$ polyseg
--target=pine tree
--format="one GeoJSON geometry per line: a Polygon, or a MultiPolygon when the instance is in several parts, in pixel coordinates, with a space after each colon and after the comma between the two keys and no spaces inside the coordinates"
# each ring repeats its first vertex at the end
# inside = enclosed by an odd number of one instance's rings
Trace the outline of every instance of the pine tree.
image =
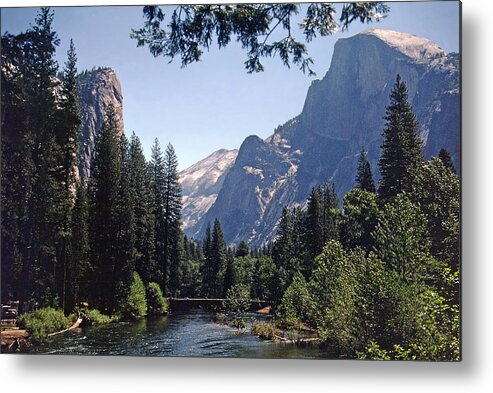
{"type": "Polygon", "coordinates": [[[220,297],[222,294],[222,289],[223,283],[219,276],[219,274],[225,266],[226,258],[226,247],[220,221],[216,218],[213,225],[209,257],[207,262],[210,267],[211,276],[213,284],[211,296],[220,297]]]}
{"type": "Polygon", "coordinates": [[[410,103],[409,104],[406,84],[402,81],[400,75],[397,75],[396,81],[390,96],[390,103],[387,107],[385,116],[386,124],[383,134],[382,154],[379,162],[379,166],[381,177],[378,192],[380,202],[384,203],[398,194],[403,191],[409,192],[413,189],[414,178],[420,165],[423,161],[421,151],[421,140],[419,134],[419,126],[417,122],[410,103]]]}
{"type": "Polygon", "coordinates": [[[225,272],[224,274],[223,293],[223,298],[226,298],[228,290],[234,285],[237,283],[236,271],[234,263],[234,257],[229,255],[228,255],[225,272]]]}
{"type": "Polygon", "coordinates": [[[165,244],[164,257],[168,262],[169,272],[169,283],[167,288],[170,293],[175,294],[179,286],[179,279],[178,275],[183,257],[183,244],[181,226],[181,187],[178,177],[178,162],[176,154],[172,145],[168,144],[167,148],[164,155],[165,181],[164,208],[164,224],[163,239],[165,244]]]}
{"type": "Polygon", "coordinates": [[[154,234],[155,232],[155,250],[156,272],[154,280],[160,283],[161,288],[165,291],[166,285],[166,273],[168,269],[168,263],[165,252],[166,246],[164,235],[165,221],[165,204],[166,176],[163,153],[162,153],[159,142],[156,137],[151,150],[151,177],[153,196],[154,234]]]}
{"type": "Polygon", "coordinates": [[[68,233],[67,220],[67,193],[62,181],[66,172],[63,163],[62,147],[57,139],[59,128],[60,101],[55,93],[60,86],[54,79],[59,66],[54,58],[56,47],[59,43],[56,32],[52,31],[53,13],[49,8],[42,8],[36,18],[36,23],[26,34],[28,42],[25,53],[27,60],[29,77],[25,88],[29,97],[28,116],[33,141],[32,160],[35,171],[32,182],[32,193],[28,203],[28,215],[26,228],[27,246],[23,256],[23,270],[21,274],[28,282],[20,296],[21,303],[31,298],[42,305],[58,305],[63,291],[63,255],[66,249],[65,239],[68,233]]]}
{"type": "Polygon", "coordinates": [[[26,89],[29,75],[23,49],[25,40],[20,36],[4,34],[2,38],[1,64],[2,68],[1,77],[1,101],[2,105],[1,116],[1,160],[2,164],[1,177],[1,294],[3,302],[21,298],[20,308],[23,308],[23,295],[30,292],[27,287],[30,283],[26,267],[26,260],[30,237],[31,222],[28,216],[28,205],[31,197],[35,171],[32,155],[33,145],[32,131],[29,126],[28,115],[28,101],[26,89]]]}
{"type": "Polygon", "coordinates": [[[249,254],[249,249],[248,245],[245,241],[241,241],[238,246],[237,251],[236,249],[235,256],[237,257],[241,257],[248,256],[249,254]]]}
{"type": "Polygon", "coordinates": [[[67,291],[66,310],[73,310],[79,301],[88,299],[88,295],[92,289],[88,282],[91,277],[91,267],[89,257],[89,243],[88,212],[87,189],[83,182],[77,182],[76,189],[75,201],[72,213],[71,242],[70,263],[67,274],[67,291]]]}
{"type": "Polygon", "coordinates": [[[376,192],[375,185],[373,178],[370,164],[367,158],[366,152],[362,148],[358,161],[358,165],[356,179],[356,187],[362,190],[375,193],[376,192]]]}
{"type": "Polygon", "coordinates": [[[152,178],[151,172],[144,155],[141,143],[138,137],[133,133],[130,139],[129,154],[129,162],[128,166],[129,174],[130,197],[132,201],[134,220],[135,218],[135,266],[137,272],[144,282],[146,284],[154,280],[155,262],[155,227],[154,204],[154,196],[152,188],[152,178]]]}
{"type": "Polygon", "coordinates": [[[123,133],[119,138],[118,143],[121,169],[120,173],[117,198],[115,207],[114,244],[115,259],[114,272],[114,293],[115,307],[121,309],[124,305],[129,294],[129,289],[133,281],[135,266],[135,224],[133,200],[131,194],[129,170],[130,163],[129,156],[129,148],[128,141],[123,133]]]}
{"type": "Polygon", "coordinates": [[[291,213],[287,207],[284,207],[277,228],[276,240],[274,245],[273,252],[273,259],[277,266],[286,268],[288,265],[288,261],[292,258],[294,251],[293,236],[293,221],[291,213]]]}
{"type": "Polygon", "coordinates": [[[308,256],[307,264],[310,266],[305,266],[305,278],[311,270],[311,261],[321,252],[324,245],[324,213],[322,189],[319,187],[314,187],[309,195],[306,215],[304,237],[304,246],[306,249],[308,256]]]}
{"type": "Polygon", "coordinates": [[[445,149],[442,148],[439,153],[438,156],[438,157],[442,162],[446,168],[450,169],[455,175],[456,173],[456,171],[451,157],[449,152],[445,149]]]}
{"type": "Polygon", "coordinates": [[[70,244],[72,240],[72,235],[71,237],[73,197],[75,190],[78,144],[81,120],[79,111],[78,98],[77,70],[76,65],[77,59],[74,45],[71,39],[69,49],[67,54],[68,58],[63,71],[63,79],[61,87],[62,97],[58,114],[58,122],[56,138],[60,150],[59,167],[62,168],[58,181],[63,185],[62,193],[63,193],[59,208],[62,209],[63,219],[60,240],[58,285],[63,309],[67,312],[74,310],[66,305],[66,295],[69,290],[67,287],[68,283],[67,278],[70,273],[67,271],[71,260],[70,253],[72,249],[70,244]]]}
{"type": "Polygon", "coordinates": [[[121,213],[121,203],[119,199],[121,195],[122,165],[122,151],[118,125],[114,108],[111,104],[107,109],[105,120],[100,131],[97,136],[92,164],[91,177],[89,181],[89,224],[91,259],[94,269],[92,297],[91,302],[97,304],[103,311],[110,312],[114,311],[117,306],[114,296],[117,282],[114,275],[117,264],[122,262],[117,260],[119,253],[118,247],[121,241],[121,223],[117,221],[121,213]]]}
{"type": "Polygon", "coordinates": [[[322,193],[322,197],[323,205],[322,209],[323,215],[322,221],[323,223],[323,244],[325,245],[328,241],[333,240],[339,240],[339,231],[338,224],[340,213],[338,205],[338,199],[335,187],[333,183],[331,185],[327,184],[321,189],[322,193]]]}

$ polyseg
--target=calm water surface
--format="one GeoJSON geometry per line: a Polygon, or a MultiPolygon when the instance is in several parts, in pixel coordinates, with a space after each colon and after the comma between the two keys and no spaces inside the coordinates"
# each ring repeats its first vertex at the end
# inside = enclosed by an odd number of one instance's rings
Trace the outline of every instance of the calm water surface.
{"type": "Polygon", "coordinates": [[[119,355],[142,356],[183,356],[206,357],[286,358],[326,358],[330,356],[315,345],[301,348],[288,344],[282,344],[261,340],[249,334],[238,334],[234,329],[214,322],[214,313],[200,310],[193,310],[188,312],[174,313],[168,316],[147,318],[134,323],[115,323],[102,326],[82,328],[53,338],[45,344],[31,348],[29,352],[37,353],[83,355],[119,355]]]}

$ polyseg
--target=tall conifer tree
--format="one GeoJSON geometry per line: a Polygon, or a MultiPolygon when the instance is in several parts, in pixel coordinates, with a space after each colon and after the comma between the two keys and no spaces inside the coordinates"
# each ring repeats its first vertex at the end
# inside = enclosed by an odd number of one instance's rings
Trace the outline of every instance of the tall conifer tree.
{"type": "Polygon", "coordinates": [[[169,271],[165,273],[165,277],[169,273],[169,281],[167,284],[166,291],[175,294],[179,287],[179,277],[180,265],[183,259],[183,241],[181,227],[181,187],[178,177],[178,160],[174,149],[172,145],[168,143],[164,156],[165,179],[164,210],[164,229],[163,234],[165,246],[164,253],[164,257],[168,262],[169,271]]]}
{"type": "Polygon", "coordinates": [[[152,189],[152,181],[150,168],[147,164],[139,138],[133,133],[130,139],[128,168],[129,172],[129,184],[135,222],[135,264],[136,270],[139,275],[146,284],[155,280],[154,274],[155,268],[155,229],[154,202],[154,195],[152,189]]]}
{"type": "Polygon", "coordinates": [[[386,123],[383,135],[382,153],[379,163],[381,178],[378,191],[380,202],[384,203],[398,194],[403,191],[409,192],[412,190],[415,179],[417,169],[422,163],[421,145],[422,143],[419,134],[419,126],[410,104],[408,100],[408,96],[406,84],[402,81],[400,75],[397,75],[396,81],[390,96],[390,104],[387,106],[385,119],[386,123]]]}
{"type": "Polygon", "coordinates": [[[94,301],[105,311],[114,311],[117,307],[114,297],[116,281],[114,275],[117,262],[119,233],[121,224],[117,221],[119,217],[119,208],[120,188],[122,176],[122,163],[121,144],[118,125],[114,108],[111,104],[107,110],[105,120],[101,129],[97,136],[89,186],[90,230],[90,238],[91,260],[94,266],[94,272],[93,281],[95,285],[91,294],[94,301]]]}
{"type": "MultiPolygon", "coordinates": [[[[321,251],[324,245],[324,219],[323,198],[322,189],[319,187],[313,187],[308,199],[308,203],[305,224],[304,239],[305,237],[304,243],[308,256],[309,261],[312,261],[321,251]]],[[[307,274],[311,268],[310,266],[306,266],[305,274],[307,274]]]]}
{"type": "Polygon", "coordinates": [[[151,150],[151,177],[153,196],[154,229],[155,237],[155,251],[156,271],[155,278],[161,284],[161,288],[165,291],[166,283],[166,273],[168,269],[168,262],[166,256],[166,244],[164,236],[165,220],[165,206],[166,176],[164,158],[158,139],[156,138],[151,150]]]}
{"type": "Polygon", "coordinates": [[[115,211],[116,215],[115,222],[115,236],[114,240],[115,256],[114,275],[115,285],[114,292],[115,302],[115,307],[120,308],[126,303],[130,288],[134,279],[135,261],[135,225],[133,200],[131,196],[129,169],[129,150],[128,141],[123,133],[119,138],[119,150],[121,167],[115,211]]]}
{"type": "Polygon", "coordinates": [[[87,300],[92,287],[89,283],[89,279],[91,279],[91,267],[89,257],[89,244],[88,211],[87,190],[85,184],[81,181],[76,184],[76,192],[74,205],[72,213],[71,242],[70,262],[67,274],[67,291],[66,310],[73,310],[79,301],[83,300],[87,300]]]}
{"type": "Polygon", "coordinates": [[[216,217],[213,225],[211,242],[211,246],[209,258],[209,263],[211,267],[212,274],[214,286],[211,295],[218,297],[222,296],[222,291],[223,283],[219,276],[219,274],[225,266],[226,260],[226,246],[224,241],[224,237],[220,222],[216,217]]]}

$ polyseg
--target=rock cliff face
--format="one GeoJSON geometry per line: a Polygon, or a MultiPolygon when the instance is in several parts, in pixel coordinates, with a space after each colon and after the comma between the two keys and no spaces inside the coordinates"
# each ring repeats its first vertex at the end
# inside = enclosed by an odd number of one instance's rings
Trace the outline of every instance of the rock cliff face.
{"type": "Polygon", "coordinates": [[[379,29],[372,29],[350,38],[340,39],[336,44],[330,68],[323,79],[314,81],[309,89],[302,113],[276,130],[273,136],[265,140],[250,136],[242,144],[235,163],[228,172],[215,202],[208,211],[189,231],[198,237],[202,236],[207,223],[219,217],[223,227],[226,241],[232,243],[244,239],[256,246],[275,237],[275,227],[280,216],[283,206],[304,203],[312,186],[333,180],[340,197],[353,186],[358,154],[362,146],[368,151],[368,157],[375,175],[379,157],[385,110],[397,73],[408,85],[409,97],[418,119],[426,158],[437,154],[442,147],[451,153],[457,169],[460,161],[460,108],[458,55],[445,53],[439,46],[429,40],[403,33],[379,29]]]}
{"type": "Polygon", "coordinates": [[[231,167],[234,163],[238,154],[238,150],[229,150],[221,149],[183,171],[179,173],[179,179],[182,186],[182,200],[183,206],[182,210],[183,222],[183,228],[187,234],[192,235],[187,229],[193,228],[202,217],[209,209],[216,200],[218,193],[222,186],[226,175],[231,167]]]}
{"type": "Polygon", "coordinates": [[[96,136],[100,129],[103,123],[106,110],[111,103],[114,106],[120,127],[120,132],[123,133],[123,97],[120,83],[114,71],[110,68],[98,68],[98,69],[83,72],[79,77],[79,102],[82,122],[81,131],[79,157],[79,175],[83,180],[87,180],[90,175],[91,160],[93,155],[96,136]]]}

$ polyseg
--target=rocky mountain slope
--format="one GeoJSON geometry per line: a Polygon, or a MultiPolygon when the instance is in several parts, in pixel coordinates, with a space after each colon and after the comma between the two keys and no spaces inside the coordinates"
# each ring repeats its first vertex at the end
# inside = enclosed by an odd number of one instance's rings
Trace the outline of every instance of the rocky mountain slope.
{"type": "Polygon", "coordinates": [[[458,169],[460,158],[460,122],[459,59],[457,54],[448,54],[430,40],[399,32],[379,29],[371,29],[353,37],[337,40],[330,68],[323,79],[314,81],[310,87],[301,114],[278,128],[273,135],[264,141],[254,136],[248,137],[241,146],[235,163],[225,176],[223,184],[214,203],[196,224],[188,226],[187,233],[199,238],[203,235],[206,225],[217,217],[221,220],[227,243],[234,243],[244,239],[256,246],[275,237],[275,227],[284,206],[303,203],[313,186],[333,180],[340,197],[353,186],[358,154],[362,146],[366,149],[374,173],[376,173],[384,124],[383,116],[397,73],[406,82],[413,107],[419,122],[426,157],[435,156],[442,147],[450,152],[458,169]]]}
{"type": "Polygon", "coordinates": [[[182,210],[183,222],[183,229],[186,231],[195,225],[209,209],[216,199],[219,191],[222,186],[226,175],[231,167],[234,163],[238,154],[238,150],[229,150],[221,149],[183,171],[179,173],[179,179],[182,186],[182,200],[183,206],[182,210]]]}
{"type": "Polygon", "coordinates": [[[90,165],[93,154],[96,135],[103,123],[106,110],[111,103],[114,106],[120,127],[121,133],[123,133],[123,97],[120,83],[114,71],[110,68],[98,68],[91,71],[84,71],[79,76],[79,102],[82,122],[81,129],[79,156],[79,174],[82,179],[87,180],[90,174],[90,165]]]}

